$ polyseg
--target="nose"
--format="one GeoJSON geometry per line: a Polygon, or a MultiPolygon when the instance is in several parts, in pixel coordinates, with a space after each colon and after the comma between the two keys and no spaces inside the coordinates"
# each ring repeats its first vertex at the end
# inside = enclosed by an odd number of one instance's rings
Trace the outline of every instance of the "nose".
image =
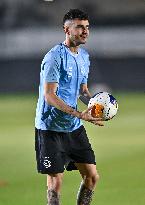
{"type": "Polygon", "coordinates": [[[83,28],[83,34],[88,34],[89,31],[88,28],[83,28]]]}

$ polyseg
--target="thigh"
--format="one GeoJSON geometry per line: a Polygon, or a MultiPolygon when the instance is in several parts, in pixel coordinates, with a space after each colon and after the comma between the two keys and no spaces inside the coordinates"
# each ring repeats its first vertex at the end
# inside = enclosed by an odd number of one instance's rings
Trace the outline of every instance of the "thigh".
{"type": "Polygon", "coordinates": [[[70,147],[72,151],[81,150],[91,149],[91,145],[84,126],[82,126],[80,127],[74,131],[69,135],[69,139],[70,147]]]}
{"type": "Polygon", "coordinates": [[[77,131],[76,129],[74,133],[73,131],[70,137],[70,144],[71,150],[69,154],[70,158],[76,163],[95,164],[94,165],[96,164],[95,159],[95,155],[88,138],[85,128],[82,125],[77,131]]]}
{"type": "Polygon", "coordinates": [[[53,174],[62,173],[64,170],[65,158],[64,154],[59,147],[57,141],[57,134],[56,132],[37,130],[36,128],[35,137],[35,148],[36,154],[37,166],[38,172],[39,172],[43,174],[53,174]]]}
{"type": "Polygon", "coordinates": [[[82,176],[95,176],[97,174],[96,165],[94,164],[80,163],[75,163],[75,165],[79,171],[82,176]]]}
{"type": "Polygon", "coordinates": [[[47,186],[49,189],[53,189],[55,185],[56,186],[59,186],[60,188],[62,184],[63,176],[65,174],[61,173],[56,173],[58,174],[48,174],[47,177],[47,186]]]}
{"type": "Polygon", "coordinates": [[[85,130],[84,126],[81,126],[81,127],[71,133],[68,137],[69,137],[69,141],[70,145],[69,148],[70,148],[68,156],[71,158],[70,163],[66,166],[66,170],[69,171],[75,170],[79,169],[75,166],[75,163],[91,164],[94,165],[96,164],[95,159],[94,151],[92,149],[91,145],[87,136],[86,130],[85,130]]]}

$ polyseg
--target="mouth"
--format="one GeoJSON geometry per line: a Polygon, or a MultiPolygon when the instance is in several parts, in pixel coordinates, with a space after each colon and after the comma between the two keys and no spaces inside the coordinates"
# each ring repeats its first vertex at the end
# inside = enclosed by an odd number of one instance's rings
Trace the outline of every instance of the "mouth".
{"type": "Polygon", "coordinates": [[[87,39],[89,37],[86,35],[81,35],[80,37],[83,39],[87,39]]]}

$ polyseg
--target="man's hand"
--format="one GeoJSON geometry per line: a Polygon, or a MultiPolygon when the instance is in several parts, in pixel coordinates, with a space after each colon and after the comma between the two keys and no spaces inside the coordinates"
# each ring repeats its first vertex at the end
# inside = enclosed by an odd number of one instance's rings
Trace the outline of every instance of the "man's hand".
{"type": "Polygon", "coordinates": [[[92,123],[96,125],[103,126],[104,126],[103,121],[102,123],[103,119],[101,118],[95,118],[91,116],[90,110],[91,110],[93,106],[90,107],[82,112],[80,115],[80,117],[81,119],[92,123]]]}

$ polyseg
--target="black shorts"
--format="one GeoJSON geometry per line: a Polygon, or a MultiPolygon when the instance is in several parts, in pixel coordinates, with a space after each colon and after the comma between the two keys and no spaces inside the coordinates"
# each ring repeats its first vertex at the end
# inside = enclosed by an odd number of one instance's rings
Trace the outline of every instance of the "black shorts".
{"type": "Polygon", "coordinates": [[[81,127],[74,131],[69,133],[59,132],[47,130],[41,130],[35,129],[35,144],[36,156],[38,173],[39,172],[43,174],[49,174],[62,173],[65,169],[68,171],[75,170],[77,169],[74,163],[81,163],[96,164],[95,161],[95,156],[88,139],[84,126],[81,126],[81,127]]]}

